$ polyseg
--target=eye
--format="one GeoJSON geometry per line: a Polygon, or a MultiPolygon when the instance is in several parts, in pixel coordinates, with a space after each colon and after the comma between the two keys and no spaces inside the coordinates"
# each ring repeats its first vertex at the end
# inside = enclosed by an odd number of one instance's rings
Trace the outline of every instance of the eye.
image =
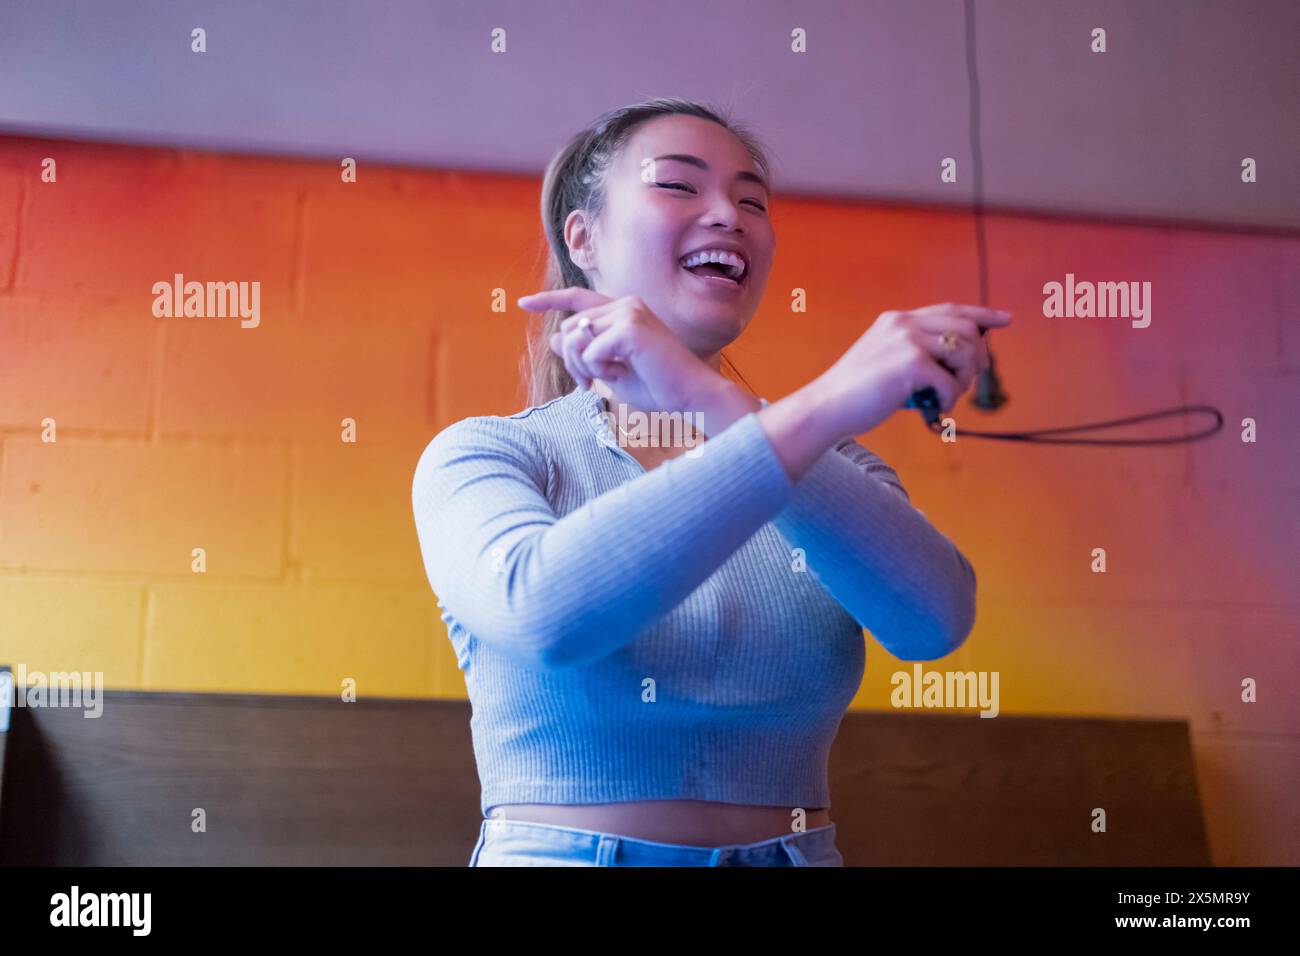
{"type": "MultiPolygon", "coordinates": [[[[678,181],[672,182],[655,182],[654,185],[660,188],[670,189],[683,191],[691,193],[695,193],[695,189],[686,183],[678,181]]],[[[754,199],[745,199],[741,203],[749,203],[759,211],[766,212],[766,206],[759,201],[754,199]]]]}

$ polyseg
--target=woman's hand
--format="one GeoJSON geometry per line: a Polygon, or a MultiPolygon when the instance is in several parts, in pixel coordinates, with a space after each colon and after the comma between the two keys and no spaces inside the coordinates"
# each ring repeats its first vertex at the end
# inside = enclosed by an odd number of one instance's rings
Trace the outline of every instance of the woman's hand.
{"type": "Polygon", "coordinates": [[[695,412],[696,406],[717,382],[726,380],[695,355],[636,295],[615,299],[583,287],[570,287],[522,296],[517,303],[526,311],[576,310],[561,323],[561,331],[552,335],[549,345],[563,359],[570,374],[581,387],[589,389],[593,379],[602,379],[621,400],[642,411],[695,412]]]}
{"type": "Polygon", "coordinates": [[[913,393],[930,385],[935,388],[944,412],[951,410],[960,396],[989,364],[988,350],[979,328],[1005,328],[1011,321],[1011,313],[969,305],[948,303],[906,311],[885,311],[832,367],[807,386],[836,418],[837,433],[854,436],[870,430],[906,404],[913,393]],[[946,334],[955,347],[949,349],[942,339],[946,334]]]}

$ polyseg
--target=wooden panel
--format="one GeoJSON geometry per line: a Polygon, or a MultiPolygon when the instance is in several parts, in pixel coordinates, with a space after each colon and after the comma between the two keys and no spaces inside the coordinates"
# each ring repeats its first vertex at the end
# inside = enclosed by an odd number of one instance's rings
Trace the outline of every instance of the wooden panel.
{"type": "MultiPolygon", "coordinates": [[[[0,666],[0,821],[3,821],[5,771],[8,735],[8,731],[10,724],[10,705],[13,695],[13,679],[11,667],[5,666],[0,666]]],[[[0,860],[3,860],[3,829],[0,827],[0,860]]]]}
{"type": "Polygon", "coordinates": [[[105,692],[102,717],[88,720],[72,708],[15,709],[10,736],[11,751],[0,832],[0,862],[7,864],[154,865],[465,865],[480,823],[479,788],[469,737],[469,705],[453,701],[366,701],[347,703],[328,698],[105,692]],[[206,833],[191,832],[192,810],[206,812],[206,833]]]}
{"type": "MultiPolygon", "coordinates": [[[[0,863],[34,865],[466,865],[480,825],[479,786],[469,736],[470,704],[460,700],[376,700],[347,704],[327,698],[108,691],[100,719],[88,719],[73,708],[14,708],[0,815],[0,863]],[[194,809],[206,811],[206,833],[191,832],[194,809]]],[[[853,711],[846,715],[831,755],[833,812],[846,865],[974,864],[999,865],[1205,865],[1208,858],[1185,722],[1022,717],[981,718],[853,711]],[[1093,807],[1106,808],[1109,828],[1103,835],[1089,829],[1093,807]]]]}
{"type": "Polygon", "coordinates": [[[832,818],[837,824],[838,845],[848,865],[929,865],[1196,866],[1209,864],[1187,723],[1180,721],[1001,716],[994,718],[869,712],[847,714],[831,753],[832,818]],[[1106,810],[1106,833],[1094,833],[1090,825],[1095,807],[1106,810]]]}

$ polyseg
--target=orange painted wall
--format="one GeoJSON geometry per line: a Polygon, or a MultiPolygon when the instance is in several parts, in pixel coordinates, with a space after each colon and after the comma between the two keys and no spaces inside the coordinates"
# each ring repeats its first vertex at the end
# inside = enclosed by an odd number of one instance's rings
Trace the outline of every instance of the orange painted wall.
{"type": "MultiPolygon", "coordinates": [[[[336,165],[7,137],[0,151],[0,662],[46,671],[101,671],[109,688],[335,694],[350,676],[361,694],[461,697],[465,689],[425,580],[408,501],[417,455],[440,428],[471,414],[508,414],[524,406],[516,369],[528,317],[491,312],[492,290],[532,292],[541,267],[536,178],[362,167],[356,184],[342,184],[336,165]],[[236,319],[154,318],[152,284],[180,272],[189,279],[262,282],[261,326],[244,330],[236,319]],[[340,441],[342,418],[357,420],[357,444],[340,441]],[[57,183],[40,182],[42,158],[57,160],[57,183]],[[206,548],[207,573],[191,572],[193,547],[206,548]],[[42,419],[56,419],[57,442],[41,442],[42,419]]],[[[980,617],[969,642],[942,667],[999,671],[1002,713],[1190,717],[1215,862],[1300,864],[1300,607],[1297,415],[1300,411],[1300,239],[993,215],[987,219],[993,304],[1016,312],[1016,325],[993,343],[1013,403],[992,419],[959,405],[959,426],[1013,429],[1116,417],[1193,401],[1219,405],[1228,427],[1210,442],[1139,450],[1030,447],[968,439],[944,446],[907,411],[863,438],[898,470],[916,505],[972,559],[979,576],[980,617]],[[1153,324],[1139,331],[1120,319],[1044,319],[1041,286],[1069,272],[1080,279],[1152,281],[1153,324]],[[1109,573],[1090,573],[1092,548],[1107,548],[1109,573]],[[1242,678],[1258,680],[1259,702],[1240,702],[1242,678]],[[1259,442],[1240,441],[1242,418],[1258,420],[1259,442]]],[[[760,394],[774,400],[825,369],[882,310],[978,298],[970,215],[962,212],[777,197],[778,254],[763,310],[729,354],[760,394]],[[809,313],[789,312],[789,291],[807,289],[809,313]]],[[[868,640],[868,672],[855,706],[889,707],[890,675],[903,666],[868,640]]]]}

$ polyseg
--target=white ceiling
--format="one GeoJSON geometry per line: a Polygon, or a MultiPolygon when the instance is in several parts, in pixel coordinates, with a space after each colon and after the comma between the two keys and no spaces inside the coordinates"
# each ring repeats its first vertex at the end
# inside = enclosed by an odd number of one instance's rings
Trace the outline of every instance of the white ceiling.
{"type": "MultiPolygon", "coordinates": [[[[0,8],[0,131],[242,151],[536,173],[567,136],[607,108],[655,95],[683,95],[729,106],[773,148],[778,191],[943,204],[969,202],[972,188],[964,0],[752,0],[480,0],[472,3],[447,0],[222,0],[4,0],[0,8]],[[938,164],[949,155],[957,159],[959,183],[941,184],[938,164]],[[489,52],[492,28],[506,28],[507,53],[489,52]],[[190,30],[206,29],[207,53],[190,52],[190,30]],[[794,27],[807,30],[807,54],[789,51],[794,27]]],[[[1112,217],[1300,230],[1300,1],[1090,0],[976,0],[976,36],[987,206],[1112,217]],[[1242,157],[1258,161],[1258,183],[1240,182],[1242,157]],[[1108,52],[1090,52],[1090,32],[1106,29],[1108,52]]]]}

